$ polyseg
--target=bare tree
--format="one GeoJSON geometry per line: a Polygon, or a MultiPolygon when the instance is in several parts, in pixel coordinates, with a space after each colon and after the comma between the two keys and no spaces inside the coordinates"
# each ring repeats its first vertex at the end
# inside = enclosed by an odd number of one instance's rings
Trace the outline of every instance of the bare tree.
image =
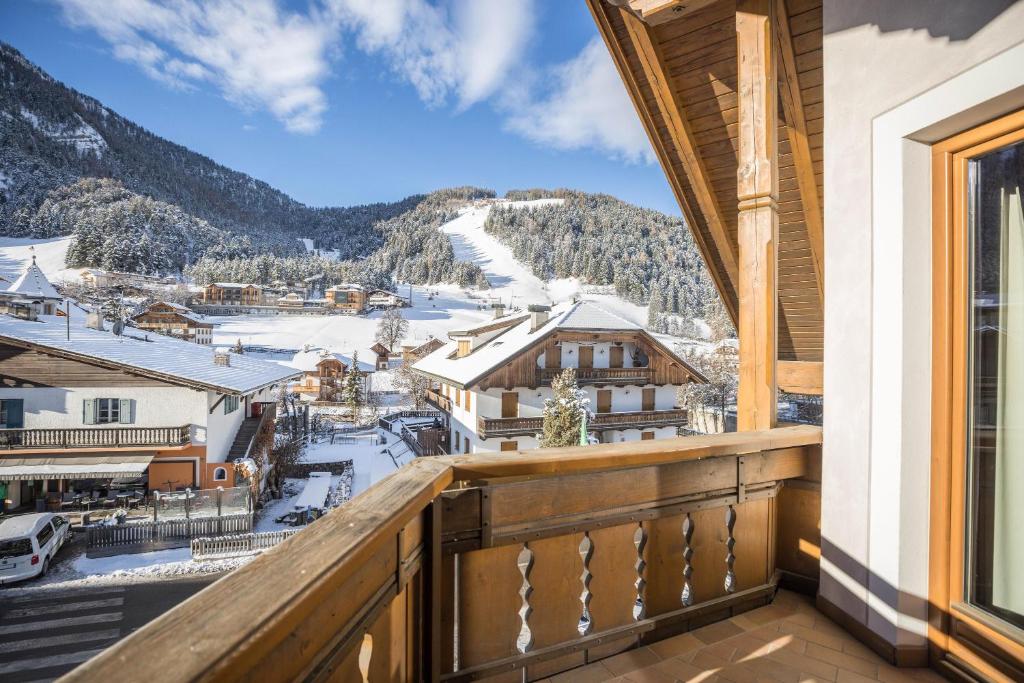
{"type": "Polygon", "coordinates": [[[294,440],[285,435],[279,434],[275,436],[274,444],[269,453],[269,472],[267,480],[267,486],[274,498],[281,498],[283,481],[293,465],[300,461],[303,450],[303,444],[301,440],[294,440]]]}
{"type": "Polygon", "coordinates": [[[697,431],[708,433],[725,431],[725,412],[727,405],[734,401],[738,384],[737,369],[737,359],[732,346],[723,343],[713,350],[701,353],[690,351],[686,353],[686,360],[703,374],[709,380],[707,384],[689,383],[682,386],[678,392],[679,403],[688,410],[691,417],[691,427],[697,431]]]}
{"type": "Polygon", "coordinates": [[[413,370],[409,364],[404,364],[394,371],[394,385],[398,390],[408,394],[413,401],[415,409],[420,410],[426,408],[426,392],[431,386],[430,380],[425,376],[413,370]]]}
{"type": "Polygon", "coordinates": [[[379,342],[388,348],[389,352],[393,351],[394,347],[406,337],[409,329],[409,323],[404,318],[400,309],[393,308],[386,311],[379,321],[375,336],[375,340],[379,342]]]}

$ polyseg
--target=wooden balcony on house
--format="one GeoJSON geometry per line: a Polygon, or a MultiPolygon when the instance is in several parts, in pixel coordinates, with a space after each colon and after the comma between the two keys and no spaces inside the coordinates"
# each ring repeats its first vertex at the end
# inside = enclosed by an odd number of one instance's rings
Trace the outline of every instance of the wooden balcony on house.
{"type": "Polygon", "coordinates": [[[425,392],[425,398],[427,403],[444,412],[451,413],[452,407],[452,401],[438,392],[432,389],[427,389],[425,392]]]}
{"type": "Polygon", "coordinates": [[[43,449],[47,448],[68,449],[174,447],[187,445],[190,441],[190,425],[168,427],[96,427],[74,428],[11,429],[0,429],[0,449],[43,449]]]}
{"type": "MultiPolygon", "coordinates": [[[[642,386],[653,382],[654,368],[646,367],[632,367],[630,368],[574,368],[578,383],[587,384],[632,385],[642,386]]],[[[537,370],[537,384],[541,386],[550,385],[552,381],[562,373],[564,369],[560,368],[542,368],[537,370]]]]}
{"type": "Polygon", "coordinates": [[[224,578],[70,673],[66,681],[117,680],[130,662],[134,677],[149,681],[217,680],[402,681],[537,680],[640,648],[771,603],[781,582],[812,587],[818,571],[820,500],[820,428],[799,426],[768,430],[574,448],[418,459],[294,536],[224,578]]]}
{"type": "MultiPolygon", "coordinates": [[[[633,429],[679,426],[686,426],[688,418],[686,409],[659,410],[600,413],[588,421],[588,428],[592,430],[633,429]]],[[[543,417],[531,417],[503,418],[478,417],[478,433],[481,439],[537,434],[543,431],[543,417]]]]}

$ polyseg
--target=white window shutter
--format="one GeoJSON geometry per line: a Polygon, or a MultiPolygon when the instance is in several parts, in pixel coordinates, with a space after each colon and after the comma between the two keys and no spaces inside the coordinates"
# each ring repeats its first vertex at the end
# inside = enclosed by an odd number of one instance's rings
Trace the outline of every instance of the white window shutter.
{"type": "Polygon", "coordinates": [[[129,424],[134,422],[133,407],[134,400],[130,399],[119,399],[119,422],[123,424],[129,424]]]}
{"type": "Polygon", "coordinates": [[[83,402],[83,424],[96,424],[96,399],[85,399],[83,402]]]}

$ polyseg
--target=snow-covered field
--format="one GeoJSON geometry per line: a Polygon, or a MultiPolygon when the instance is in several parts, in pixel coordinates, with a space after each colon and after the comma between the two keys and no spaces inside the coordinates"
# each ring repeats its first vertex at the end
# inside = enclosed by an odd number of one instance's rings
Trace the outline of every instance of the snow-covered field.
{"type": "Polygon", "coordinates": [[[13,282],[31,262],[34,253],[38,265],[52,282],[57,283],[63,280],[79,280],[77,271],[65,267],[65,259],[68,248],[74,238],[68,237],[41,239],[0,237],[0,276],[13,282]]]}
{"type": "MultiPolygon", "coordinates": [[[[440,228],[450,239],[458,259],[478,263],[492,285],[488,290],[458,287],[453,285],[413,286],[399,284],[398,291],[404,295],[412,294],[412,307],[403,309],[403,316],[410,322],[410,339],[424,341],[430,336],[446,339],[449,331],[481,322],[491,317],[490,303],[497,302],[525,309],[527,305],[559,303],[583,295],[611,312],[640,325],[646,325],[648,308],[625,301],[606,288],[589,287],[574,278],[543,281],[516,260],[510,249],[484,231],[484,222],[493,205],[509,205],[523,208],[562,202],[559,198],[517,202],[498,200],[474,203],[462,209],[457,217],[440,228]]],[[[298,349],[307,344],[346,353],[357,349],[364,360],[368,359],[381,313],[375,312],[363,317],[335,316],[224,316],[207,318],[218,326],[214,328],[214,344],[229,345],[240,339],[243,344],[298,349]]],[[[662,335],[669,344],[680,340],[662,335]]]]}

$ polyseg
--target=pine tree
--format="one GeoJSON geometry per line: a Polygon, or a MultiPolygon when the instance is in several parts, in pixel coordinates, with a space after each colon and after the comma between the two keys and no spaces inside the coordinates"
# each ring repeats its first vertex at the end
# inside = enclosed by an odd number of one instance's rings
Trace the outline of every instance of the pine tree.
{"type": "Polygon", "coordinates": [[[240,355],[244,355],[244,348],[240,338],[238,338],[234,346],[232,347],[231,352],[240,355]]]}
{"type": "Polygon", "coordinates": [[[354,351],[351,364],[342,381],[341,398],[342,402],[350,408],[352,416],[352,420],[354,424],[358,423],[359,410],[364,405],[365,401],[363,393],[363,374],[359,368],[358,359],[358,353],[354,351]]]}
{"type": "Polygon", "coordinates": [[[545,399],[543,413],[543,432],[540,442],[541,447],[557,447],[579,445],[582,421],[588,411],[589,401],[585,392],[580,389],[577,383],[575,370],[567,367],[552,383],[553,398],[545,399]]]}

